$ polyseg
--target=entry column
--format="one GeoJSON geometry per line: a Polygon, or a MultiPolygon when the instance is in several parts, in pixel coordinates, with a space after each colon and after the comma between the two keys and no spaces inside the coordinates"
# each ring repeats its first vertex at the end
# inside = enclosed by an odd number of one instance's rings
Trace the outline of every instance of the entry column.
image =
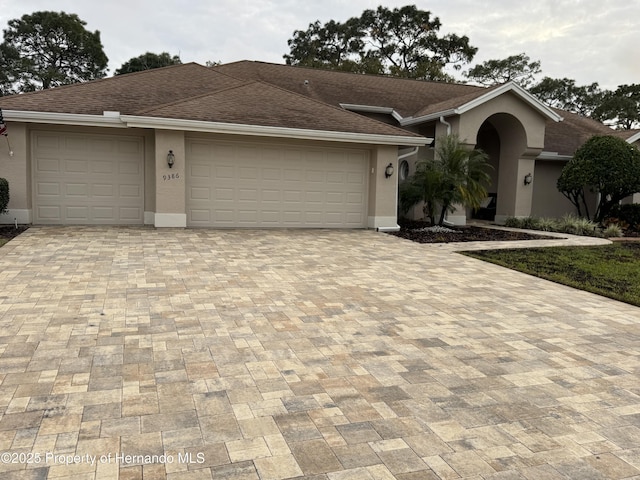
{"type": "Polygon", "coordinates": [[[186,164],[185,136],[183,131],[155,130],[155,173],[156,209],[154,223],[155,227],[186,227],[186,188],[185,184],[186,164]],[[174,164],[170,167],[170,157],[174,164]]]}

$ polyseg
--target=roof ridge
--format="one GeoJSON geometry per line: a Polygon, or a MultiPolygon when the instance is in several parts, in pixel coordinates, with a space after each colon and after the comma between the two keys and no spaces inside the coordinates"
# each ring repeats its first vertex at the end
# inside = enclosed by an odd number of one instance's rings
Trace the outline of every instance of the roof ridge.
{"type": "Polygon", "coordinates": [[[254,60],[241,60],[238,61],[220,65],[220,66],[246,63],[267,65],[271,66],[293,68],[301,70],[317,71],[334,74],[340,74],[357,77],[368,77],[404,81],[414,83],[422,83],[457,86],[469,87],[481,89],[486,89],[487,87],[480,86],[464,83],[430,80],[427,80],[412,78],[396,76],[389,74],[358,73],[339,70],[333,70],[326,68],[283,64],[279,64],[271,62],[258,61],[254,60]]]}

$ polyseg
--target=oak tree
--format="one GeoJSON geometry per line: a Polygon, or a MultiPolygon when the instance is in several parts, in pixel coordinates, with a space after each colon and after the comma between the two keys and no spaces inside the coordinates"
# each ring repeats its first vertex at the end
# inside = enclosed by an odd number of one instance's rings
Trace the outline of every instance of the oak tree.
{"type": "Polygon", "coordinates": [[[169,53],[165,52],[158,54],[147,52],[139,56],[133,58],[122,64],[122,66],[114,72],[114,75],[118,75],[153,69],[173,65],[178,65],[182,63],[180,57],[176,55],[172,56],[169,53]]]}
{"type": "Polygon", "coordinates": [[[3,65],[8,70],[4,73],[12,91],[24,92],[43,89],[105,77],[108,59],[103,50],[99,31],[92,32],[85,29],[86,23],[76,15],[63,12],[39,11],[8,21],[8,28],[4,30],[4,40],[0,47],[3,65]]]}
{"type": "Polygon", "coordinates": [[[432,80],[453,80],[446,68],[457,70],[473,59],[477,49],[469,44],[469,37],[452,34],[439,35],[441,23],[438,17],[432,17],[431,13],[412,5],[391,9],[381,6],[374,10],[365,10],[360,17],[353,17],[344,22],[330,21],[324,24],[319,21],[310,24],[307,30],[296,30],[288,41],[290,52],[284,56],[286,64],[372,74],[387,74],[410,78],[432,80]]]}

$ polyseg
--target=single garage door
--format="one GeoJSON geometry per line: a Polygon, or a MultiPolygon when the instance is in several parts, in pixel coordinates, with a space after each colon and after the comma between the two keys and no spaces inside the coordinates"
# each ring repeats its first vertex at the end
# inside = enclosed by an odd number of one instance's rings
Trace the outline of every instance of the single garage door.
{"type": "Polygon", "coordinates": [[[359,228],[366,227],[368,152],[364,150],[295,147],[280,145],[227,143],[190,139],[187,143],[187,226],[236,227],[359,228]]]}
{"type": "Polygon", "coordinates": [[[34,174],[34,224],[88,224],[139,225],[144,223],[143,169],[144,147],[143,138],[130,136],[93,135],[53,132],[34,132],[32,137],[34,174]]]}

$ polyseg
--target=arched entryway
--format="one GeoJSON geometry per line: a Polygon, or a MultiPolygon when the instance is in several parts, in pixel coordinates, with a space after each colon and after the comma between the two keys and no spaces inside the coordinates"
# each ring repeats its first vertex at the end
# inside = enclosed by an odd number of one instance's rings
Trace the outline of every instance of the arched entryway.
{"type": "Polygon", "coordinates": [[[531,209],[531,187],[530,183],[525,184],[525,176],[529,174],[533,175],[535,157],[539,154],[539,149],[530,149],[527,145],[527,135],[524,127],[518,118],[508,113],[497,113],[486,118],[477,131],[475,147],[481,149],[489,155],[489,161],[492,167],[491,176],[491,184],[487,189],[490,197],[495,197],[495,211],[481,211],[481,217],[501,223],[511,216],[529,216],[531,209]]]}

